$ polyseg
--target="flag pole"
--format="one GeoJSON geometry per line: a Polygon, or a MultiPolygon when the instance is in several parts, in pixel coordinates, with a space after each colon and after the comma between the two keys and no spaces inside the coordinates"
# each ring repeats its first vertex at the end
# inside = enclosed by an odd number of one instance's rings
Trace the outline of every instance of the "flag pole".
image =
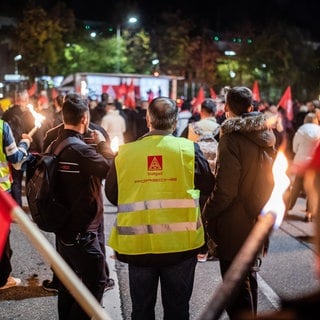
{"type": "Polygon", "coordinates": [[[17,222],[20,228],[26,235],[33,244],[35,248],[39,251],[44,258],[51,266],[54,271],[65,286],[71,293],[87,314],[95,320],[111,320],[111,318],[84,284],[80,280],[74,272],[58,253],[36,225],[32,222],[28,216],[14,200],[9,194],[2,190],[0,190],[0,201],[1,205],[6,212],[11,215],[13,221],[17,222]]]}

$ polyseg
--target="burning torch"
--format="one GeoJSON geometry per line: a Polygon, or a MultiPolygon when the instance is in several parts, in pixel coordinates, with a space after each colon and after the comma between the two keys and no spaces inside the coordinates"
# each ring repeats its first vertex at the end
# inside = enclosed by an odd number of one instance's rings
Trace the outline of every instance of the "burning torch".
{"type": "Polygon", "coordinates": [[[35,133],[37,129],[41,127],[42,123],[45,119],[45,118],[42,114],[35,112],[32,104],[28,104],[27,107],[33,116],[34,118],[34,126],[28,133],[28,134],[30,137],[35,133]]]}
{"type": "Polygon", "coordinates": [[[207,307],[200,319],[203,320],[210,320],[219,319],[221,315],[237,292],[239,285],[244,279],[247,273],[260,250],[263,244],[273,230],[279,227],[283,219],[285,211],[285,204],[282,198],[290,183],[290,180],[286,173],[288,166],[287,160],[283,152],[279,150],[275,159],[272,170],[274,179],[274,187],[269,199],[263,208],[258,218],[257,222],[226,273],[222,283],[207,305],[207,307]]]}
{"type": "MultiPolygon", "coordinates": [[[[34,127],[27,133],[31,138],[36,131],[36,130],[41,127],[42,123],[45,119],[45,117],[39,113],[35,112],[32,104],[28,104],[27,107],[30,111],[34,118],[34,127]]],[[[23,169],[24,164],[31,160],[31,154],[26,154],[20,162],[13,164],[14,168],[17,170],[25,170],[23,169]]]]}
{"type": "Polygon", "coordinates": [[[111,146],[111,151],[112,149],[113,153],[117,153],[119,150],[119,138],[120,137],[116,136],[112,138],[110,146],[111,146]]]}

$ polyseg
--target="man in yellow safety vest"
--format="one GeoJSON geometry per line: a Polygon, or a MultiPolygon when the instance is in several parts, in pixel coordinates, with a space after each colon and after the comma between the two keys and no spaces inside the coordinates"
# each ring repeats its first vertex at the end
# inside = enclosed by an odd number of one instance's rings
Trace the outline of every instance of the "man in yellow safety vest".
{"type": "Polygon", "coordinates": [[[194,275],[199,249],[204,245],[204,232],[199,205],[199,197],[210,194],[215,180],[208,163],[200,149],[198,144],[181,137],[176,137],[172,135],[176,127],[178,111],[175,101],[165,97],[159,97],[152,100],[148,106],[146,118],[149,132],[136,141],[122,145],[106,177],[105,192],[110,202],[118,206],[118,212],[115,224],[111,231],[109,245],[114,249],[119,260],[128,263],[129,271],[130,292],[132,303],[132,319],[155,319],[154,309],[156,301],[159,278],[161,285],[161,293],[165,319],[189,319],[189,302],[193,289],[194,275]]]}

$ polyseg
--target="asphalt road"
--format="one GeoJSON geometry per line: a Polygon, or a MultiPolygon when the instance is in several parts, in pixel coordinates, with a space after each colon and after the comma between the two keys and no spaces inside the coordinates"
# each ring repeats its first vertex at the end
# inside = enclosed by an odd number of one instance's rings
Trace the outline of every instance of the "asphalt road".
{"type": "MultiPolygon", "coordinates": [[[[318,288],[318,283],[313,274],[313,246],[312,242],[313,228],[313,223],[307,223],[303,221],[305,199],[299,198],[298,202],[288,219],[284,221],[279,229],[273,231],[271,235],[269,252],[263,260],[259,276],[259,302],[258,313],[262,314],[279,308],[279,297],[297,297],[312,292],[318,288]]],[[[0,291],[0,319],[7,320],[57,320],[57,296],[47,292],[40,286],[44,279],[50,279],[52,274],[50,267],[29,241],[28,237],[23,233],[17,223],[12,223],[11,234],[13,253],[12,261],[13,269],[13,275],[22,279],[22,286],[0,291]]],[[[115,260],[111,249],[107,246],[107,258],[111,271],[111,275],[116,281],[115,288],[106,292],[103,301],[103,305],[109,319],[122,320],[130,319],[130,312],[131,306],[128,285],[128,278],[127,265],[115,260]]],[[[194,289],[190,305],[190,320],[199,319],[206,308],[215,291],[221,283],[218,265],[218,261],[210,261],[197,264],[194,289]]],[[[116,215],[114,208],[106,204],[105,209],[105,227],[107,238],[116,215]]],[[[162,310],[159,298],[156,308],[157,319],[162,319],[162,310]]],[[[51,233],[43,233],[53,245],[55,239],[51,233]]],[[[220,319],[228,319],[224,313],[220,319]]]]}

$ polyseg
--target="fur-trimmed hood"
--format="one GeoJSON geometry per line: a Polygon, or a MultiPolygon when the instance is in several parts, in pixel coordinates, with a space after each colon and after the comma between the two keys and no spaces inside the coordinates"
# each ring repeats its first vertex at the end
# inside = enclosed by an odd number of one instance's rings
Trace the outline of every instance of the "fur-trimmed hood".
{"type": "Polygon", "coordinates": [[[228,118],[223,122],[220,128],[220,136],[223,136],[225,134],[229,134],[234,132],[238,132],[246,137],[258,145],[264,147],[269,147],[275,145],[276,138],[272,130],[269,126],[267,122],[266,118],[264,114],[260,112],[253,112],[244,114],[240,117],[236,117],[228,118]]]}

